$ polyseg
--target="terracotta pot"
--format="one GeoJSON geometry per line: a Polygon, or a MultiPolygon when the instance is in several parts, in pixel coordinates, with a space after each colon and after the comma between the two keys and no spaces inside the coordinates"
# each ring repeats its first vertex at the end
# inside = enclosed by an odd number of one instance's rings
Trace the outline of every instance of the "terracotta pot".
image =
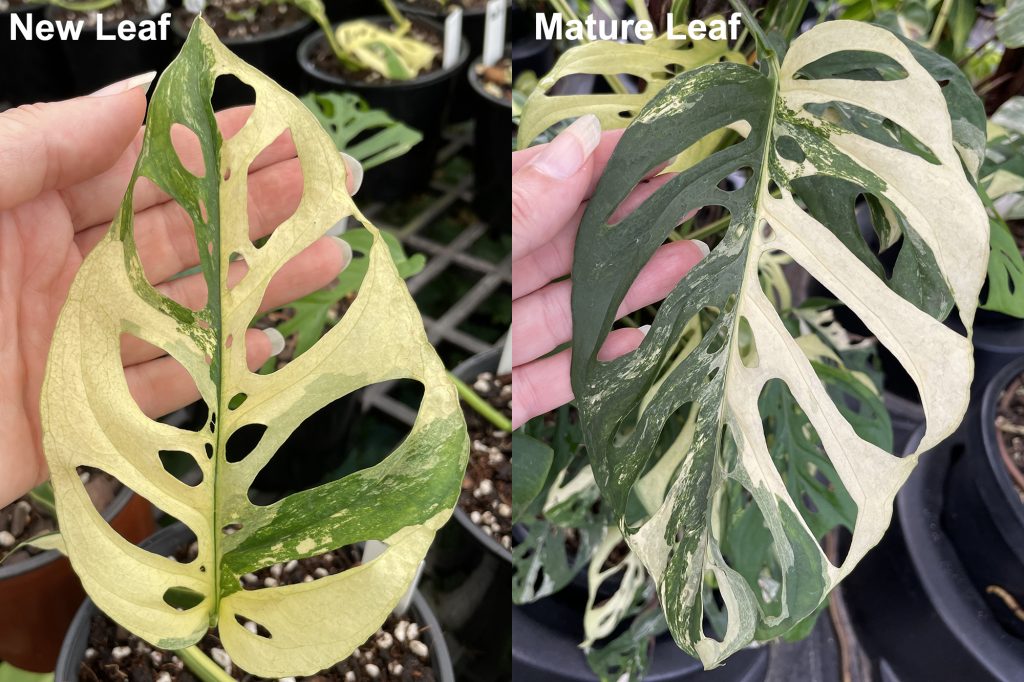
{"type": "MultiPolygon", "coordinates": [[[[0,620],[0,659],[22,669],[37,672],[48,672],[54,670],[61,644],[76,611],[85,598],[84,592],[67,558],[54,551],[48,551],[18,564],[0,568],[0,610],[4,615],[0,620]]],[[[152,508],[148,502],[127,488],[122,489],[102,514],[112,527],[132,542],[141,542],[154,531],[152,508]]]]}

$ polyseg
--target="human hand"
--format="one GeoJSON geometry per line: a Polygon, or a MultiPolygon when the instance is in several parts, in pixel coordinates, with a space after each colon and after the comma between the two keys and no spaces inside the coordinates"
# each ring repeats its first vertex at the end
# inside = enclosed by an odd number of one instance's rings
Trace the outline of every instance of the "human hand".
{"type": "MultiPolygon", "coordinates": [[[[559,279],[570,273],[576,234],[587,203],[623,130],[602,133],[597,118],[586,114],[547,144],[512,153],[513,317],[511,333],[513,373],[512,424],[515,429],[529,419],[573,400],[569,374],[571,350],[543,357],[571,339],[570,279],[559,279]]],[[[678,241],[661,246],[640,273],[618,309],[618,318],[665,298],[685,274],[708,253],[708,247],[700,241],[678,241]]],[[[624,327],[611,331],[598,357],[603,360],[614,359],[639,347],[646,330],[624,327]]],[[[636,208],[674,175],[654,175],[638,186],[622,204],[612,220],[618,220],[636,208]]]]}
{"type": "MultiPolygon", "coordinates": [[[[112,85],[92,95],[57,103],[31,105],[0,113],[0,434],[0,508],[49,477],[43,450],[39,403],[47,356],[58,316],[83,259],[104,236],[122,200],[140,150],[147,89],[155,74],[148,74],[112,85]]],[[[134,191],[135,238],[145,274],[161,293],[195,310],[205,306],[207,293],[202,273],[171,279],[200,262],[191,222],[184,210],[147,179],[140,179],[134,191]]],[[[251,238],[264,237],[296,210],[304,184],[294,145],[286,135],[262,152],[249,169],[251,238]]],[[[126,336],[121,349],[128,388],[145,415],[156,418],[195,401],[200,394],[185,368],[159,348],[126,336]]],[[[262,302],[262,311],[277,307],[329,284],[352,260],[351,248],[342,240],[324,236],[294,258],[273,277],[262,302]]],[[[245,339],[249,367],[254,370],[283,349],[284,341],[277,331],[248,330],[245,339]]],[[[202,169],[202,154],[194,135],[171,136],[185,167],[202,169]]],[[[245,125],[251,106],[219,112],[218,120],[223,136],[228,137],[245,125]]],[[[350,191],[358,189],[363,170],[356,160],[345,157],[350,191]]],[[[242,261],[233,264],[229,279],[239,280],[247,267],[242,261]]]]}

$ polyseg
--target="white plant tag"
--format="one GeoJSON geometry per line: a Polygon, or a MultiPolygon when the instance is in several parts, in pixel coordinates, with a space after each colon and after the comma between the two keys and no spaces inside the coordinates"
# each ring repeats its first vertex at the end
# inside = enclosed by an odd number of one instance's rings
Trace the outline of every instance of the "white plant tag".
{"type": "Polygon", "coordinates": [[[444,41],[442,61],[442,67],[446,69],[455,65],[459,58],[461,50],[462,34],[462,8],[456,6],[448,15],[445,21],[444,30],[444,41]]]}
{"type": "Polygon", "coordinates": [[[488,0],[486,7],[486,18],[483,49],[482,50],[482,65],[487,66],[493,66],[504,56],[506,0],[488,0]]]}

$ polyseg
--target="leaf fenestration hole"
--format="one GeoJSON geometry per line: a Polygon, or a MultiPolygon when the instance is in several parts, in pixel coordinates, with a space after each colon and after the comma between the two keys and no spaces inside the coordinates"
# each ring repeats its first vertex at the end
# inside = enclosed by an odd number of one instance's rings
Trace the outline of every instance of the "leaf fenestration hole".
{"type": "MultiPolygon", "coordinates": [[[[298,159],[292,159],[268,168],[255,170],[250,167],[247,171],[246,183],[247,199],[247,217],[249,228],[249,236],[255,248],[259,248],[267,242],[275,238],[273,233],[281,225],[290,219],[299,207],[303,194],[305,181],[301,165],[298,159]]],[[[293,147],[291,131],[286,129],[272,142],[271,146],[293,147]]],[[[283,239],[289,238],[286,234],[283,239]]]]}
{"type": "Polygon", "coordinates": [[[244,393],[236,393],[230,400],[228,406],[228,410],[234,410],[241,406],[244,403],[248,396],[244,393]]]}
{"type": "Polygon", "coordinates": [[[193,609],[204,601],[203,595],[189,588],[180,586],[174,586],[166,590],[163,596],[163,601],[176,610],[181,611],[187,611],[193,609]]]}
{"type": "Polygon", "coordinates": [[[756,342],[748,319],[744,316],[740,316],[737,329],[738,339],[737,338],[738,349],[741,361],[744,366],[751,369],[756,369],[759,365],[759,356],[757,351],[756,342]]]}
{"type": "Polygon", "coordinates": [[[170,134],[172,145],[183,168],[197,178],[205,178],[206,170],[201,145],[198,134],[190,128],[183,124],[175,122],[171,125],[170,134]]]}
{"type": "Polygon", "coordinates": [[[203,480],[202,470],[195,466],[195,460],[189,453],[177,450],[160,450],[158,454],[161,464],[166,472],[180,481],[192,487],[200,485],[203,480]]]}
{"type": "MultiPolygon", "coordinates": [[[[227,73],[218,76],[215,81],[211,99],[214,110],[218,111],[230,107],[237,107],[254,104],[256,100],[256,94],[253,88],[233,74],[227,73]]],[[[230,127],[222,128],[222,136],[226,140],[234,136],[251,117],[251,110],[240,109],[230,118],[231,122],[230,127]]]]}
{"type": "Polygon", "coordinates": [[[142,412],[148,415],[160,415],[167,411],[159,396],[154,394],[148,379],[146,362],[158,362],[162,372],[167,372],[164,376],[171,377],[183,387],[188,386],[193,395],[199,396],[199,389],[194,379],[181,362],[161,348],[130,332],[123,331],[119,338],[120,352],[123,375],[131,397],[142,412]]]}
{"type": "Polygon", "coordinates": [[[251,619],[241,615],[236,614],[235,617],[236,622],[248,631],[256,636],[268,639],[272,639],[272,635],[266,627],[259,623],[251,619]]]}
{"type": "Polygon", "coordinates": [[[224,535],[232,535],[242,529],[242,524],[238,523],[231,523],[223,526],[221,530],[224,535]]]}
{"type": "Polygon", "coordinates": [[[236,463],[242,461],[257,448],[267,429],[265,424],[252,423],[244,425],[232,432],[227,441],[225,451],[228,463],[236,463]]]}
{"type": "Polygon", "coordinates": [[[788,135],[782,135],[777,138],[775,144],[777,153],[783,158],[796,163],[802,163],[806,160],[806,156],[796,139],[788,135]]]}

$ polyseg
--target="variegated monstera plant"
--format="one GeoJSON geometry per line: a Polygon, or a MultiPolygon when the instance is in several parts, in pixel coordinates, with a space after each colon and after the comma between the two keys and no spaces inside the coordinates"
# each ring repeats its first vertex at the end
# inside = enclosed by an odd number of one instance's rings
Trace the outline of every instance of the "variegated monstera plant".
{"type": "MultiPolygon", "coordinates": [[[[806,628],[834,588],[882,536],[890,521],[893,500],[919,456],[953,431],[964,417],[973,370],[971,330],[988,259],[989,224],[975,185],[985,146],[984,110],[954,64],[880,27],[849,21],[826,21],[789,43],[768,37],[742,4],[734,0],[756,42],[756,66],[749,66],[723,47],[587,44],[570,50],[524,106],[520,145],[557,120],[595,111],[609,127],[627,127],[585,210],[576,240],[574,261],[572,379],[588,460],[584,465],[567,456],[535,504],[539,526],[517,550],[517,598],[524,602],[555,590],[573,570],[571,552],[552,549],[560,516],[596,509],[595,499],[583,498],[590,478],[614,528],[602,537],[600,520],[586,519],[575,541],[581,552],[595,549],[585,648],[633,615],[632,631],[657,632],[639,566],[649,575],[666,624],[678,645],[712,669],[744,646],[806,628]],[[892,436],[873,381],[842,363],[835,351],[849,346],[829,319],[792,306],[779,279],[784,262],[792,262],[835,294],[897,359],[917,385],[928,424],[918,450],[901,458],[888,452],[892,436]],[[609,362],[597,358],[627,291],[654,252],[675,233],[680,218],[706,206],[724,209],[721,240],[663,301],[640,348],[609,362]],[[639,75],[649,87],[637,94],[603,94],[561,99],[545,92],[561,76],[571,72],[639,75]],[[610,218],[636,186],[665,163],[677,173],[618,223],[610,218]],[[857,207],[868,209],[881,251],[899,245],[895,264],[888,273],[857,224],[857,207]],[[838,524],[852,532],[845,558],[823,552],[821,538],[838,524]],[[616,572],[622,579],[616,597],[595,608],[594,589],[616,572]],[[613,571],[600,568],[622,535],[630,553],[613,571]]],[[[613,673],[635,680],[647,652],[621,653],[613,673]]]]}
{"type": "Polygon", "coordinates": [[[45,451],[55,488],[60,534],[46,544],[65,549],[88,594],[105,613],[137,635],[163,649],[184,650],[199,641],[213,625],[234,662],[251,673],[272,678],[314,673],[348,656],[376,630],[406,592],[434,536],[454,508],[468,455],[468,439],[456,393],[426,336],[417,309],[397,271],[381,233],[363,217],[346,191],[345,167],[329,137],[304,105],[222,46],[200,18],[176,60],[164,72],[152,97],[140,156],[119,213],[105,238],[84,261],[60,317],[48,362],[42,402],[45,451]],[[303,419],[340,397],[369,384],[398,379],[412,379],[425,386],[420,410],[409,436],[382,463],[262,507],[251,503],[246,493],[258,472],[303,419]],[[243,339],[270,280],[282,266],[348,214],[369,230],[368,265],[358,296],[345,317],[314,346],[272,375],[248,370],[243,339]],[[145,176],[187,211],[193,222],[209,298],[205,308],[194,312],[163,296],[148,283],[135,246],[132,209],[134,184],[145,176]],[[129,333],[166,350],[190,372],[210,410],[207,425],[195,433],[147,419],[129,394],[120,360],[121,333],[129,333]],[[188,526],[198,538],[198,558],[181,564],[128,543],[96,513],[75,469],[81,465],[104,470],[188,526]],[[284,132],[290,132],[303,173],[304,191],[296,212],[260,247],[250,241],[247,212],[247,174],[256,156],[284,132]],[[245,591],[241,575],[284,561],[308,557],[365,540],[381,540],[388,548],[373,560],[338,574],[309,583],[245,591]],[[221,137],[210,101],[216,78],[231,73],[256,91],[256,104],[245,126],[228,140],[221,137]],[[184,168],[169,137],[174,123],[190,128],[201,144],[206,168],[197,176],[184,168]],[[189,453],[203,475],[200,482],[190,487],[164,470],[158,454],[166,449],[189,453]],[[255,450],[239,461],[228,461],[225,447],[232,434],[251,423],[267,426],[255,450]],[[241,257],[249,267],[239,281],[228,284],[229,264],[241,257]],[[263,626],[258,635],[239,624],[247,620],[263,626]],[[189,608],[176,608],[187,595],[189,608]]]}

